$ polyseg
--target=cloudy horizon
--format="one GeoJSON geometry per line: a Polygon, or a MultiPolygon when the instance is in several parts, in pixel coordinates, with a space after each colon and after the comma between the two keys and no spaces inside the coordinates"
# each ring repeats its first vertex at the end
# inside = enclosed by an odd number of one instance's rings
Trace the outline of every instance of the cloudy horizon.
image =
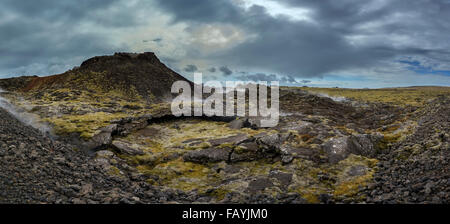
{"type": "Polygon", "coordinates": [[[46,76],[61,73],[78,65],[88,58],[99,55],[110,55],[116,52],[154,52],[168,67],[191,79],[194,72],[202,72],[207,80],[279,81],[284,85],[301,85],[331,87],[368,88],[432,85],[450,86],[450,0],[433,1],[429,0],[373,0],[369,1],[351,0],[327,1],[305,0],[157,0],[145,1],[141,0],[65,1],[48,0],[38,1],[21,1],[5,0],[0,3],[0,78],[28,75],[46,76]]]}

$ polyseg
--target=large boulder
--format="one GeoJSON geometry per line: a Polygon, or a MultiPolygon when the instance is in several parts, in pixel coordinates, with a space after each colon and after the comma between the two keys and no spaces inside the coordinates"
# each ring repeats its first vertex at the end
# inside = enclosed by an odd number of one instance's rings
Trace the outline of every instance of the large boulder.
{"type": "Polygon", "coordinates": [[[224,138],[209,140],[209,143],[213,146],[218,146],[224,144],[229,144],[236,145],[253,140],[246,135],[248,134],[239,134],[237,135],[224,138]]]}
{"type": "Polygon", "coordinates": [[[278,151],[281,146],[283,140],[279,134],[271,134],[273,135],[268,135],[258,138],[256,141],[260,147],[263,151],[264,152],[274,152],[278,151]]]}
{"type": "Polygon", "coordinates": [[[324,143],[322,147],[327,154],[330,163],[336,163],[346,158],[351,154],[360,155],[368,157],[372,157],[376,155],[378,151],[378,143],[382,140],[382,135],[357,134],[357,135],[346,136],[342,137],[335,137],[324,143]]]}
{"type": "Polygon", "coordinates": [[[145,153],[141,150],[140,150],[138,146],[134,144],[131,144],[119,141],[115,140],[117,141],[113,141],[111,145],[117,149],[120,153],[131,155],[144,155],[145,153]]]}
{"type": "Polygon", "coordinates": [[[117,124],[113,124],[108,126],[107,127],[101,128],[99,133],[94,135],[87,143],[85,143],[86,148],[91,149],[97,149],[103,146],[109,145],[112,143],[113,139],[113,135],[117,130],[118,126],[117,124]]]}
{"type": "Polygon", "coordinates": [[[125,136],[135,131],[140,130],[144,128],[148,125],[150,120],[152,119],[152,115],[144,115],[144,116],[133,118],[135,117],[129,117],[121,119],[112,123],[118,123],[117,134],[118,134],[122,136],[125,136]]]}
{"type": "Polygon", "coordinates": [[[192,162],[204,164],[212,162],[216,162],[227,161],[229,160],[230,154],[232,151],[232,149],[225,147],[223,148],[210,148],[192,151],[191,151],[187,153],[183,156],[183,160],[187,162],[192,162]]]}
{"type": "Polygon", "coordinates": [[[273,187],[274,185],[272,181],[268,178],[259,178],[250,182],[247,189],[248,190],[253,193],[262,191],[267,188],[273,187]]]}
{"type": "Polygon", "coordinates": [[[346,158],[351,153],[349,152],[348,137],[346,136],[344,137],[332,138],[328,141],[323,144],[323,148],[327,154],[328,155],[328,159],[330,163],[336,163],[346,158]]]}
{"type": "MultiPolygon", "coordinates": [[[[287,135],[274,134],[270,135],[263,133],[250,138],[245,134],[241,134],[229,137],[218,139],[208,140],[212,148],[203,149],[189,152],[184,155],[184,160],[187,161],[199,163],[218,162],[224,161],[230,163],[249,161],[253,161],[265,158],[272,158],[277,156],[281,153],[280,149],[283,142],[287,139],[287,135]]],[[[285,163],[291,162],[289,161],[285,163]]]]}
{"type": "Polygon", "coordinates": [[[293,174],[291,173],[287,173],[276,170],[274,170],[270,172],[269,176],[270,178],[274,178],[278,180],[278,181],[281,185],[281,187],[286,187],[291,183],[293,178],[293,174]]]}
{"type": "Polygon", "coordinates": [[[245,141],[241,143],[236,147],[231,155],[230,160],[232,162],[248,161],[252,161],[264,158],[272,158],[281,155],[285,163],[288,163],[292,161],[292,158],[288,156],[285,159],[282,150],[282,146],[289,136],[289,134],[272,134],[268,135],[264,133],[261,134],[257,135],[250,139],[252,141],[245,141]]]}
{"type": "Polygon", "coordinates": [[[228,124],[228,127],[232,129],[240,129],[246,127],[250,127],[250,121],[249,123],[248,118],[240,118],[236,119],[232,121],[228,124]]]}
{"type": "Polygon", "coordinates": [[[289,145],[282,145],[280,148],[281,159],[282,163],[287,164],[293,161],[293,159],[298,158],[310,160],[314,160],[318,152],[317,150],[314,150],[310,148],[298,147],[293,147],[289,145]]]}
{"type": "Polygon", "coordinates": [[[264,157],[264,155],[261,151],[257,143],[253,141],[254,142],[248,142],[240,144],[239,146],[234,149],[230,157],[230,162],[234,162],[251,161],[257,160],[264,157]]]}
{"type": "Polygon", "coordinates": [[[349,141],[351,153],[368,157],[374,157],[377,153],[379,149],[378,146],[380,142],[383,138],[383,135],[379,134],[372,135],[368,134],[356,134],[358,135],[353,135],[349,137],[349,141]]]}
{"type": "Polygon", "coordinates": [[[102,151],[97,151],[95,154],[97,159],[98,158],[107,158],[109,159],[114,157],[114,153],[108,150],[100,150],[102,151]]]}

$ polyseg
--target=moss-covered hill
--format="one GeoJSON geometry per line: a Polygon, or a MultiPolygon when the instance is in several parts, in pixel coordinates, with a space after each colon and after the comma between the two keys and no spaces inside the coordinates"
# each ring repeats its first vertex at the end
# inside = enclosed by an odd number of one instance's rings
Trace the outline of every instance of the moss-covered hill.
{"type": "Polygon", "coordinates": [[[66,89],[74,92],[83,91],[107,93],[117,93],[125,97],[134,98],[141,98],[151,102],[160,101],[169,95],[172,83],[178,80],[189,81],[173,71],[160,62],[154,53],[148,52],[142,54],[126,53],[117,53],[111,56],[99,56],[91,58],[83,62],[80,67],[77,67],[62,74],[44,77],[39,77],[35,76],[0,80],[0,87],[9,90],[19,90],[24,92],[41,93],[47,90],[53,90],[66,89]]]}

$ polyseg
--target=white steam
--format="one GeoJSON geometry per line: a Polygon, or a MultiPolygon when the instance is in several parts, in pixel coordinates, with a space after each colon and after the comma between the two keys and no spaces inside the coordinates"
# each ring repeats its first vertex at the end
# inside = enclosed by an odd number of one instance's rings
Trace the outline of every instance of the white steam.
{"type": "Polygon", "coordinates": [[[10,101],[2,96],[1,93],[7,92],[0,88],[0,108],[2,108],[7,111],[15,117],[21,122],[34,128],[42,132],[43,133],[50,133],[51,129],[49,126],[40,122],[38,116],[35,114],[29,113],[25,111],[16,108],[14,105],[10,103],[10,101]]]}
{"type": "Polygon", "coordinates": [[[323,93],[319,93],[316,95],[323,97],[329,98],[336,102],[346,102],[350,101],[348,99],[344,97],[334,96],[330,96],[327,94],[323,93]]]}

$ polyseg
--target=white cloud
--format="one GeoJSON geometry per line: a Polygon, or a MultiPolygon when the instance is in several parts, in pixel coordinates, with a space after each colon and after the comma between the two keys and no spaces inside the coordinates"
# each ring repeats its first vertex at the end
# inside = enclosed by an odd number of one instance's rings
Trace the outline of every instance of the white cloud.
{"type": "Polygon", "coordinates": [[[297,21],[306,21],[313,22],[310,15],[311,11],[309,9],[297,7],[289,7],[282,4],[276,1],[272,0],[240,0],[241,4],[240,5],[247,9],[254,5],[258,5],[266,8],[268,13],[272,16],[276,17],[279,16],[285,16],[292,20],[297,21]]]}

